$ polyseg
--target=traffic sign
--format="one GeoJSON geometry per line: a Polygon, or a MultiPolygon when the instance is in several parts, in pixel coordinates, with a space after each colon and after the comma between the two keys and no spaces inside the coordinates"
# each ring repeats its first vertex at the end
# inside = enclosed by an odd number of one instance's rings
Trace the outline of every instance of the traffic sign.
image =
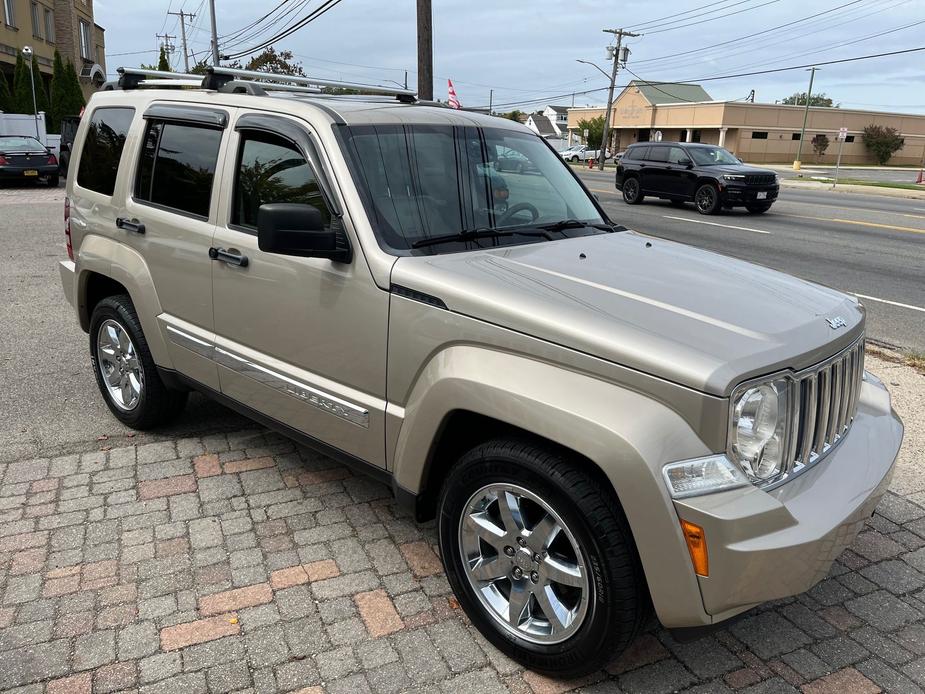
{"type": "Polygon", "coordinates": [[[663,133],[659,130],[658,130],[654,133],[654,137],[653,139],[657,142],[661,142],[663,138],[663,133]]]}
{"type": "Polygon", "coordinates": [[[842,141],[842,142],[846,140],[848,132],[848,129],[845,127],[843,127],[839,129],[839,134],[838,132],[837,140],[842,141]]]}

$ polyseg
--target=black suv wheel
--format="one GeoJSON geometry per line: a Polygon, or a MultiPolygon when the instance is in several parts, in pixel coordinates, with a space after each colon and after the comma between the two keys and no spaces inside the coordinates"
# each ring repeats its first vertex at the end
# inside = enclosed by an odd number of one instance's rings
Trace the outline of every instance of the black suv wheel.
{"type": "Polygon", "coordinates": [[[708,183],[704,183],[696,191],[694,200],[698,211],[702,214],[707,215],[717,214],[721,209],[719,193],[715,185],[708,183]]]}
{"type": "Polygon", "coordinates": [[[528,439],[503,439],[483,443],[462,456],[445,480],[439,504],[439,533],[441,552],[449,580],[465,612],[483,635],[504,653],[532,669],[562,677],[574,677],[596,670],[631,643],[648,612],[648,596],[628,524],[613,493],[562,454],[528,439]]]}
{"type": "Polygon", "coordinates": [[[642,202],[644,198],[637,178],[634,176],[625,179],[622,186],[622,193],[624,201],[628,204],[638,204],[642,202]]]}

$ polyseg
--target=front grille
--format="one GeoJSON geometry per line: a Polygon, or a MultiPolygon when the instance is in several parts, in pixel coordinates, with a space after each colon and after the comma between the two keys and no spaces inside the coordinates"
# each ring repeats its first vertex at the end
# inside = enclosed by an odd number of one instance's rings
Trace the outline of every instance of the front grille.
{"type": "Polygon", "coordinates": [[[855,344],[821,365],[798,375],[795,393],[797,406],[795,410],[791,442],[791,457],[794,469],[814,463],[823,456],[847,433],[856,413],[864,367],[864,343],[863,338],[855,344]]]}
{"type": "Polygon", "coordinates": [[[775,174],[747,174],[745,177],[745,183],[748,185],[771,185],[775,183],[775,174]]]}

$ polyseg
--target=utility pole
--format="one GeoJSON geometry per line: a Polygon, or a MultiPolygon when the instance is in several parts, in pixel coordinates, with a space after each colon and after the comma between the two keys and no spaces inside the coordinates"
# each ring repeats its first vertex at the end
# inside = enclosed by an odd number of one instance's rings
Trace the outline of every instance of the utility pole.
{"type": "Polygon", "coordinates": [[[212,42],[211,40],[212,50],[213,66],[220,66],[220,59],[217,28],[216,19],[215,0],[209,0],[211,24],[212,42]]]}
{"type": "Polygon", "coordinates": [[[165,54],[168,58],[168,64],[169,62],[169,56],[173,53],[175,49],[174,45],[170,43],[170,39],[174,39],[177,37],[174,35],[170,35],[165,33],[164,35],[156,34],[156,38],[158,38],[158,40],[163,39],[163,43],[159,45],[164,48],[165,54]]]}
{"type": "Polygon", "coordinates": [[[603,29],[604,33],[610,33],[616,36],[617,42],[612,56],[613,64],[608,93],[608,97],[603,128],[603,134],[600,155],[600,159],[598,165],[599,170],[603,172],[606,157],[614,89],[619,66],[619,62],[621,58],[622,40],[625,37],[635,37],[640,36],[640,34],[628,32],[621,29],[603,29]]]}
{"type": "Polygon", "coordinates": [[[417,0],[417,32],[418,54],[418,98],[424,100],[433,100],[433,51],[432,28],[432,0],[417,0]]]}
{"type": "Polygon", "coordinates": [[[492,113],[493,93],[493,89],[490,89],[489,100],[489,106],[488,111],[489,109],[489,115],[493,114],[492,113]]]}
{"type": "Polygon", "coordinates": [[[407,91],[408,85],[408,72],[406,69],[404,72],[404,87],[407,91]]]}
{"type": "Polygon", "coordinates": [[[812,92],[814,77],[817,67],[813,67],[809,69],[811,73],[808,90],[806,96],[806,102],[804,110],[803,122],[801,130],[800,139],[798,143],[798,151],[793,164],[793,169],[799,171],[801,167],[801,155],[803,143],[805,135],[807,121],[812,92]]]}
{"type": "Polygon", "coordinates": [[[181,34],[181,38],[183,53],[185,73],[189,73],[189,57],[187,45],[187,40],[185,26],[185,21],[187,18],[191,20],[195,18],[196,14],[185,13],[182,9],[178,12],[168,12],[169,15],[179,16],[180,20],[181,34]]]}

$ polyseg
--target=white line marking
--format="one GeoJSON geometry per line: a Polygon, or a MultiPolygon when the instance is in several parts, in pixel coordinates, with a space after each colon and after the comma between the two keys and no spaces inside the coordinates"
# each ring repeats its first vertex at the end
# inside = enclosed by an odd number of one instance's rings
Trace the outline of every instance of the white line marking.
{"type": "Polygon", "coordinates": [[[921,307],[903,303],[879,298],[866,295],[848,292],[859,298],[882,303],[894,306],[913,310],[925,313],[925,307],[921,307]]]}
{"type": "Polygon", "coordinates": [[[769,235],[772,232],[757,229],[723,224],[702,220],[683,217],[671,216],[663,215],[663,218],[688,222],[692,223],[701,224],[751,232],[756,233],[769,235]]]}

